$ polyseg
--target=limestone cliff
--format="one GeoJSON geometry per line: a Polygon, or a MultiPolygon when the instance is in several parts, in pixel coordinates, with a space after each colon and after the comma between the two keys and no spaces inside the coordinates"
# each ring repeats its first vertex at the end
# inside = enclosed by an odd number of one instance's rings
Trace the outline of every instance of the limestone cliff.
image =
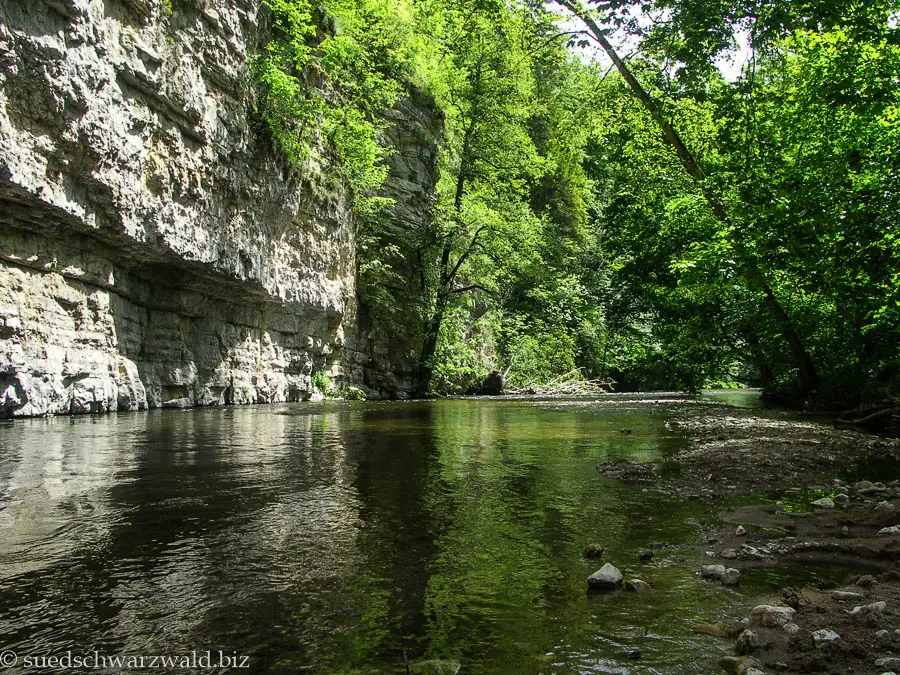
{"type": "MultiPolygon", "coordinates": [[[[132,410],[154,407],[301,400],[310,394],[310,374],[319,368],[381,396],[405,394],[405,364],[391,362],[389,347],[369,339],[356,325],[355,225],[341,190],[327,190],[289,170],[253,113],[256,97],[249,73],[249,61],[267,40],[264,12],[255,0],[0,0],[0,416],[132,410]]],[[[426,106],[406,100],[393,113],[400,142],[388,188],[404,218],[425,218],[435,179],[435,118],[426,106]]]]}

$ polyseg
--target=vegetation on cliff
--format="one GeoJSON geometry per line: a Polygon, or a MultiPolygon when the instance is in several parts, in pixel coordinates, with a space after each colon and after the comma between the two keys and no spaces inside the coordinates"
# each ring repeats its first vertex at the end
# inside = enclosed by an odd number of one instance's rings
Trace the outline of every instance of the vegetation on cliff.
{"type": "Polygon", "coordinates": [[[712,383],[753,382],[803,401],[812,397],[848,404],[900,395],[900,244],[897,233],[900,198],[900,42],[896,0],[799,3],[782,0],[712,3],[705,0],[477,1],[421,0],[267,0],[277,30],[258,71],[266,93],[264,111],[275,139],[297,164],[323,151],[351,189],[368,224],[387,245],[360,249],[360,269],[372,303],[404,309],[390,314],[404,332],[413,297],[420,391],[462,392],[492,370],[504,371],[515,386],[544,382],[580,367],[586,376],[620,382],[620,386],[698,388],[712,383]],[[389,148],[382,112],[412,89],[432,98],[444,121],[435,216],[419,231],[399,230],[377,213],[389,148]],[[724,76],[717,65],[740,45],[744,50],[740,71],[724,76]]]}

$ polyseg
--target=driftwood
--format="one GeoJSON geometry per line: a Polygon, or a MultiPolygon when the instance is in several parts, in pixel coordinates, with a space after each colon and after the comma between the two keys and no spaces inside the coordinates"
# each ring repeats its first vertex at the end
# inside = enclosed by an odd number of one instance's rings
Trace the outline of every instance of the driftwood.
{"type": "Polygon", "coordinates": [[[854,428],[877,433],[885,433],[890,436],[900,436],[900,407],[887,405],[865,410],[859,410],[846,413],[836,421],[836,426],[854,428]],[[851,414],[855,413],[856,417],[850,418],[851,414]]]}
{"type": "Polygon", "coordinates": [[[558,377],[546,383],[540,384],[533,383],[523,388],[508,391],[508,393],[516,395],[565,396],[591,396],[611,392],[615,383],[603,381],[586,379],[579,368],[558,377]]]}

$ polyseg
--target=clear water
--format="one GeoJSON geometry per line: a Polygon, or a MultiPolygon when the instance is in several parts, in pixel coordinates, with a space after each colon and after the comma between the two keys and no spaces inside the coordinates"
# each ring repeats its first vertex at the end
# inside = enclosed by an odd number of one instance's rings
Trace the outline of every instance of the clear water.
{"type": "Polygon", "coordinates": [[[600,476],[595,464],[615,457],[659,461],[690,442],[664,425],[673,410],[694,404],[614,396],[598,401],[461,400],[414,403],[324,403],[0,422],[0,647],[23,655],[84,654],[173,655],[208,649],[249,656],[252,672],[403,673],[433,659],[459,663],[462,673],[710,673],[731,644],[692,633],[693,625],[740,617],[767,586],[750,578],[742,591],[709,585],[697,579],[706,535],[721,504],[695,503],[600,476]],[[606,560],[655,586],[651,594],[588,594],[584,579],[600,565],[580,555],[590,541],[606,546],[606,560]],[[662,543],[650,565],[638,562],[639,551],[662,543]]]}

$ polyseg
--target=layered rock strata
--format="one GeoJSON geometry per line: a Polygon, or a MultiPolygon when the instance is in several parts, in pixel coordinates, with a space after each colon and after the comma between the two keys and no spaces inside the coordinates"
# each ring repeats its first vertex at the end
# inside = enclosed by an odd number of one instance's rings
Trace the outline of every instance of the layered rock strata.
{"type": "MultiPolygon", "coordinates": [[[[257,101],[248,65],[268,39],[264,11],[254,0],[123,0],[0,0],[0,417],[301,400],[310,396],[310,374],[323,368],[339,381],[365,387],[375,396],[402,396],[407,391],[409,364],[394,361],[391,348],[358,328],[356,289],[356,225],[339,186],[331,186],[327,174],[301,177],[287,166],[253,112],[257,101]]],[[[394,112],[395,138],[411,145],[397,148],[389,191],[398,201],[396,214],[409,218],[426,218],[435,180],[435,118],[429,107],[407,99],[394,112]]]]}

